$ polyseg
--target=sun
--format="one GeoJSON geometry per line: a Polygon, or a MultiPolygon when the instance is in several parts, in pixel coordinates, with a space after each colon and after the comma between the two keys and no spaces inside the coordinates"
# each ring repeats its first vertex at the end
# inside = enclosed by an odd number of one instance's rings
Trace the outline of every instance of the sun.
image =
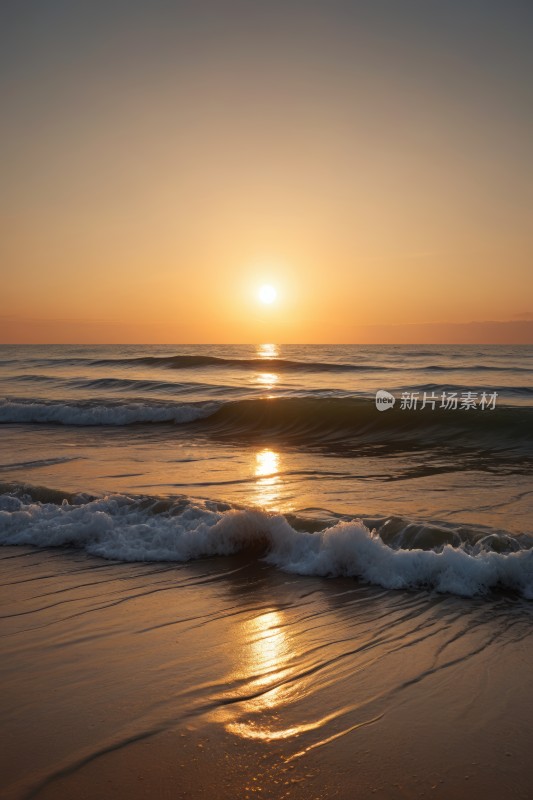
{"type": "Polygon", "coordinates": [[[264,304],[269,305],[275,301],[277,297],[277,291],[272,285],[266,284],[261,286],[258,292],[258,297],[260,301],[264,304]]]}

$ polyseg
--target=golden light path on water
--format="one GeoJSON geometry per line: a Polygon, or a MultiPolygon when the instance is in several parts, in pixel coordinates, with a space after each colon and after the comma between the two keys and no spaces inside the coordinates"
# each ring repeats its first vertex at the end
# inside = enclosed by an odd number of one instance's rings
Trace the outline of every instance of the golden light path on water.
{"type": "Polygon", "coordinates": [[[272,449],[265,448],[255,453],[255,460],[254,471],[257,479],[256,488],[255,504],[262,508],[271,509],[276,506],[280,499],[281,479],[279,474],[280,468],[280,454],[272,449]]]}
{"type": "Polygon", "coordinates": [[[277,358],[279,355],[279,350],[277,345],[270,343],[265,343],[257,346],[257,355],[259,358],[270,359],[277,358]]]}
{"type": "MultiPolygon", "coordinates": [[[[284,726],[280,721],[283,710],[298,702],[308,691],[292,679],[294,653],[287,634],[288,625],[281,610],[269,610],[243,622],[239,637],[241,657],[237,668],[230,678],[231,683],[246,683],[246,698],[230,712],[229,708],[221,709],[222,721],[227,731],[241,738],[268,741],[291,739],[321,727],[338,714],[336,713],[318,719],[303,721],[284,726]]],[[[253,473],[256,478],[254,504],[267,510],[275,510],[279,505],[282,487],[281,468],[281,453],[266,447],[257,451],[253,457],[253,473]]],[[[267,389],[272,389],[279,379],[279,375],[269,372],[261,372],[256,375],[257,383],[267,389]]],[[[272,359],[279,357],[278,347],[272,344],[257,345],[257,358],[272,359]]]]}
{"type": "Polygon", "coordinates": [[[257,381],[260,385],[266,389],[272,389],[279,380],[279,376],[274,373],[259,373],[257,377],[257,381]]]}
{"type": "MultiPolygon", "coordinates": [[[[243,658],[242,663],[242,675],[252,679],[247,686],[247,695],[254,695],[242,703],[241,708],[246,719],[233,719],[226,722],[225,727],[228,732],[246,739],[276,740],[289,738],[303,732],[299,725],[278,729],[274,727],[278,717],[277,711],[296,698],[297,688],[290,682],[286,682],[291,673],[288,664],[291,654],[288,639],[285,630],[282,611],[273,610],[261,614],[243,623],[241,637],[243,658]]],[[[232,676],[237,679],[243,676],[232,676]]]]}
{"type": "MultiPolygon", "coordinates": [[[[294,681],[295,660],[297,649],[290,636],[291,627],[284,611],[277,609],[262,612],[242,622],[238,636],[240,657],[234,671],[229,677],[229,685],[245,685],[243,701],[219,709],[218,716],[227,731],[241,738],[268,741],[292,739],[321,728],[341,714],[340,710],[312,719],[294,719],[300,715],[296,709],[304,697],[313,691],[311,679],[300,681],[294,681]],[[290,721],[283,722],[283,716],[291,717],[290,721]]],[[[280,473],[281,454],[267,447],[255,452],[256,504],[265,509],[275,509],[279,505],[282,480],[280,473]]]]}
{"type": "MultiPolygon", "coordinates": [[[[273,389],[280,379],[278,374],[271,372],[259,372],[254,377],[255,382],[262,388],[269,390],[273,389]]],[[[274,359],[279,357],[279,349],[277,345],[268,343],[266,344],[261,344],[256,346],[256,354],[257,358],[267,360],[274,359]]]]}
{"type": "MultiPolygon", "coordinates": [[[[291,627],[282,610],[269,610],[243,622],[239,636],[241,656],[237,670],[230,677],[230,681],[239,684],[245,681],[245,696],[241,702],[220,710],[225,728],[228,732],[241,738],[265,741],[274,741],[296,739],[304,734],[322,729],[330,723],[345,714],[349,707],[340,707],[331,712],[301,719],[303,708],[298,709],[302,701],[316,690],[312,678],[295,680],[298,649],[287,632],[291,627]],[[292,719],[290,724],[283,724],[283,717],[292,719]]],[[[372,719],[359,722],[330,736],[321,738],[297,751],[286,760],[291,760],[348,732],[376,720],[372,719]]]]}

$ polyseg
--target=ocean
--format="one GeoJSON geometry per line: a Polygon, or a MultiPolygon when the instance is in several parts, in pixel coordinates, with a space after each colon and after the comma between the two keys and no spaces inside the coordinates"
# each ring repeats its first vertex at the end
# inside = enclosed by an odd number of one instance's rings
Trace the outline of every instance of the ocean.
{"type": "Polygon", "coordinates": [[[319,800],[415,799],[471,800],[530,797],[530,754],[533,593],[532,381],[533,347],[260,346],[4,346],[0,348],[0,678],[0,793],[5,800],[124,798],[319,800]]]}
{"type": "Polygon", "coordinates": [[[252,550],[259,559],[285,573],[335,578],[342,576],[387,589],[432,590],[466,597],[481,596],[503,590],[526,599],[533,599],[532,467],[533,463],[533,348],[528,346],[307,346],[266,344],[257,346],[1,346],[0,352],[0,437],[0,540],[2,544],[81,548],[91,555],[120,562],[182,562],[252,550]],[[394,405],[379,411],[374,398],[380,389],[394,396],[394,405]]]}

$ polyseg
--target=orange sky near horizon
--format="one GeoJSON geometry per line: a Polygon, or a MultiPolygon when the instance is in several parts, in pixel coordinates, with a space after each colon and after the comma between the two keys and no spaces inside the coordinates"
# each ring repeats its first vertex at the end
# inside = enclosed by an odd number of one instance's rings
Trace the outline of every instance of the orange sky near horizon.
{"type": "Polygon", "coordinates": [[[29,13],[10,9],[1,28],[0,89],[3,105],[1,213],[2,305],[0,312],[0,342],[189,342],[533,342],[531,202],[531,100],[528,76],[533,65],[525,26],[532,16],[522,3],[499,4],[488,0],[481,15],[455,0],[445,4],[407,2],[401,14],[394,3],[333,3],[205,4],[135,1],[131,3],[66,5],[29,3],[29,13]],[[264,282],[277,287],[278,299],[268,308],[257,302],[257,291],[264,282]]]}

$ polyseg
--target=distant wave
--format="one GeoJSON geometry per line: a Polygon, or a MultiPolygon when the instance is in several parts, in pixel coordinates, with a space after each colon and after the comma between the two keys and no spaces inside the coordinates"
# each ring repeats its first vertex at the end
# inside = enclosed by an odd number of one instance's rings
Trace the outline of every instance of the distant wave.
{"type": "MultiPolygon", "coordinates": [[[[234,397],[248,398],[264,394],[264,388],[260,384],[251,386],[247,383],[234,385],[216,380],[212,383],[192,380],[162,380],[143,378],[132,378],[115,376],[103,377],[93,377],[86,375],[72,377],[25,374],[5,378],[6,383],[12,384],[15,393],[17,384],[22,384],[26,393],[32,384],[38,385],[44,383],[54,384],[60,390],[66,393],[71,389],[81,390],[88,393],[103,392],[118,392],[136,402],[145,394],[156,396],[160,394],[167,396],[187,395],[202,396],[207,400],[213,397],[227,399],[234,397]]],[[[438,395],[451,389],[460,394],[467,391],[476,392],[480,395],[484,391],[496,392],[500,403],[517,399],[528,399],[533,397],[533,387],[525,385],[508,386],[491,382],[489,387],[485,384],[458,384],[454,382],[452,388],[448,382],[436,383],[432,382],[419,383],[412,382],[403,385],[387,386],[398,395],[402,392],[434,392],[438,395]]],[[[302,386],[273,390],[278,399],[290,397],[295,398],[367,398],[370,402],[374,397],[366,390],[358,389],[356,384],[352,390],[344,389],[326,389],[306,388],[302,386]]],[[[42,402],[36,396],[33,402],[42,402]]]]}
{"type": "MultiPolygon", "coordinates": [[[[183,382],[115,377],[107,377],[97,378],[84,376],[70,377],[26,374],[18,376],[10,376],[4,379],[7,383],[16,384],[50,383],[67,390],[71,388],[94,391],[92,390],[102,391],[106,390],[135,393],[147,392],[152,393],[163,392],[169,394],[189,393],[189,392],[210,394],[223,392],[225,395],[242,394],[243,389],[239,387],[217,383],[208,383],[196,381],[189,381],[183,382]]],[[[247,387],[248,393],[251,388],[247,387]]]]}
{"type": "MultiPolygon", "coordinates": [[[[233,367],[245,369],[264,370],[269,369],[303,371],[374,371],[383,370],[382,366],[363,363],[357,365],[344,363],[303,361],[275,358],[230,358],[201,355],[170,355],[168,356],[157,356],[115,357],[96,359],[64,356],[60,358],[28,358],[27,363],[40,367],[71,366],[100,367],[131,366],[160,367],[172,369],[182,369],[204,367],[233,367]]],[[[0,366],[19,366],[21,361],[14,359],[0,360],[0,366]]]]}
{"type": "Polygon", "coordinates": [[[482,365],[471,366],[425,365],[405,365],[400,363],[370,364],[366,362],[357,364],[350,363],[305,361],[276,358],[229,358],[199,355],[175,355],[173,356],[152,356],[102,359],[89,362],[95,366],[111,366],[115,365],[132,366],[161,367],[175,369],[182,369],[204,367],[233,367],[243,369],[278,371],[362,372],[410,371],[453,372],[459,371],[476,372],[496,371],[501,372],[532,372],[529,368],[482,365]]]}
{"type": "Polygon", "coordinates": [[[117,390],[123,392],[163,392],[169,394],[185,393],[190,392],[208,394],[222,392],[226,395],[242,393],[241,387],[190,381],[184,382],[178,382],[108,377],[106,378],[74,378],[63,381],[67,386],[79,389],[96,390],[117,390]]]}
{"type": "Polygon", "coordinates": [[[76,546],[95,556],[122,561],[185,561],[212,556],[227,556],[244,550],[259,551],[267,562],[286,572],[303,575],[352,577],[390,589],[429,589],[468,597],[483,594],[497,588],[509,590],[533,600],[533,542],[531,537],[513,537],[507,534],[451,531],[432,525],[420,526],[418,543],[411,541],[408,547],[402,546],[397,534],[387,541],[385,522],[383,536],[359,519],[344,520],[312,533],[282,516],[183,499],[172,501],[156,498],[132,498],[120,495],[93,498],[83,495],[65,498],[60,493],[32,492],[25,487],[0,494],[0,545],[76,546]]]}
{"type": "Polygon", "coordinates": [[[55,376],[49,376],[37,374],[30,374],[26,373],[19,375],[4,377],[3,380],[8,382],[25,383],[54,383],[63,379],[59,378],[59,379],[55,376]]]}
{"type": "Polygon", "coordinates": [[[231,367],[264,371],[324,371],[328,372],[349,371],[379,371],[384,368],[376,365],[364,364],[355,365],[346,363],[301,361],[276,358],[229,358],[199,355],[176,355],[159,357],[153,356],[96,360],[90,363],[96,366],[111,366],[115,365],[132,366],[161,367],[173,369],[182,369],[204,367],[231,367]]]}
{"type": "MultiPolygon", "coordinates": [[[[152,356],[116,356],[100,358],[72,356],[67,355],[60,357],[31,357],[30,352],[26,357],[25,363],[34,367],[127,367],[163,368],[179,370],[199,368],[231,368],[245,370],[280,372],[366,373],[409,372],[449,373],[453,372],[476,373],[514,373],[533,374],[533,369],[523,366],[483,363],[468,364],[446,363],[421,363],[417,361],[411,361],[401,354],[396,359],[388,355],[385,360],[372,363],[364,355],[355,362],[320,361],[277,358],[263,358],[253,357],[247,358],[215,356],[199,354],[183,354],[152,356]]],[[[20,359],[0,359],[0,366],[20,366],[20,359]]],[[[436,358],[438,354],[427,351],[424,356],[436,358]]],[[[418,357],[423,353],[415,353],[409,354],[418,357]]]]}

